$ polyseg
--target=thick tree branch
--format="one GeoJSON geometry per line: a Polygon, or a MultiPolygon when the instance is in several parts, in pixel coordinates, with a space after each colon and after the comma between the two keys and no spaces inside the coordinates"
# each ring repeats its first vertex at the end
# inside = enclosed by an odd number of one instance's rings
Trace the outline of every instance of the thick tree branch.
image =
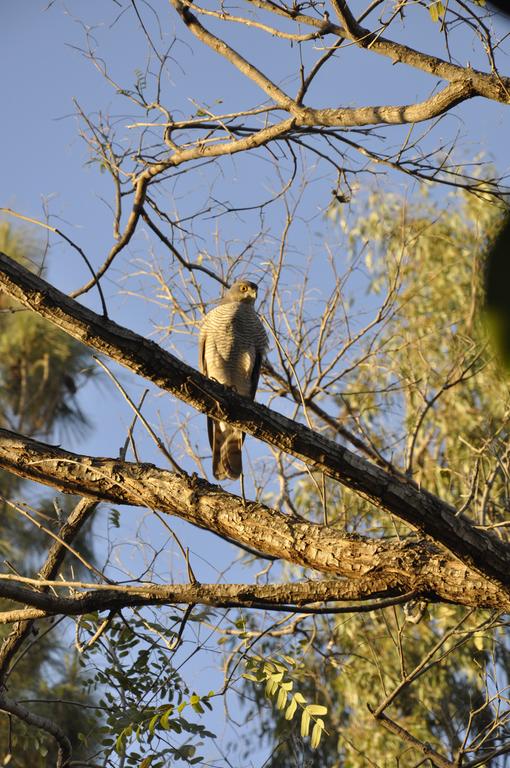
{"type": "MultiPolygon", "coordinates": [[[[415,592],[396,594],[391,589],[383,595],[375,594],[365,583],[336,580],[332,582],[320,581],[283,585],[278,584],[264,585],[231,584],[227,585],[188,584],[184,585],[153,585],[134,588],[119,587],[114,595],[115,587],[108,587],[108,594],[97,588],[81,595],[77,602],[70,602],[51,595],[51,602],[46,599],[44,603],[31,591],[12,584],[5,584],[0,581],[0,597],[32,606],[35,600],[40,607],[6,610],[0,612],[0,624],[44,618],[57,614],[78,615],[91,611],[116,610],[126,607],[157,605],[207,605],[224,608],[239,607],[261,610],[309,614],[369,612],[404,603],[417,596],[415,592]],[[359,601],[356,605],[325,607],[324,603],[331,601],[340,602],[359,601]]],[[[54,588],[63,588],[63,582],[51,582],[54,588]]],[[[77,583],[71,586],[75,589],[83,586],[77,583]]]]}
{"type": "Polygon", "coordinates": [[[426,101],[410,105],[328,109],[314,109],[305,107],[294,100],[282,91],[255,67],[222,40],[205,29],[187,6],[177,0],[171,1],[187,27],[197,38],[234,65],[239,71],[258,85],[277,104],[296,118],[296,126],[323,126],[350,127],[383,124],[392,124],[415,123],[439,116],[455,105],[478,94],[465,72],[462,78],[458,75],[455,81],[426,101]]]}
{"type": "MultiPolygon", "coordinates": [[[[0,429],[0,467],[19,475],[51,486],[65,492],[77,493],[99,500],[158,509],[269,554],[309,568],[361,582],[352,588],[351,599],[377,595],[416,592],[433,600],[443,600],[477,607],[510,608],[508,588],[503,588],[493,581],[482,579],[461,562],[448,556],[430,542],[373,540],[343,533],[333,528],[308,522],[281,513],[264,505],[246,501],[198,478],[179,475],[150,465],[81,456],[0,429]]],[[[459,558],[464,542],[458,537],[459,558]]]]}
{"type": "Polygon", "coordinates": [[[375,106],[351,108],[306,109],[304,114],[299,121],[298,125],[341,127],[357,127],[382,124],[405,124],[421,122],[440,116],[456,105],[477,95],[476,90],[469,79],[464,79],[450,84],[436,94],[424,101],[408,105],[396,106],[375,106]]]}
{"type": "MultiPolygon", "coordinates": [[[[263,406],[241,397],[231,390],[205,377],[155,344],[80,305],[5,255],[0,254],[0,285],[10,296],[39,313],[77,339],[148,379],[198,410],[225,421],[302,460],[310,466],[370,498],[377,506],[382,507],[433,538],[485,576],[495,577],[504,584],[510,583],[510,550],[494,537],[475,529],[463,516],[456,517],[452,507],[400,475],[392,475],[323,436],[263,406]]],[[[16,443],[14,437],[11,448],[4,442],[3,460],[8,464],[16,443]]],[[[41,475],[40,482],[51,482],[52,473],[48,465],[41,475]]],[[[71,484],[67,491],[81,493],[79,488],[71,484]]],[[[128,503],[140,503],[131,499],[128,503]]]]}
{"type": "MultiPolygon", "coordinates": [[[[239,396],[233,391],[205,377],[155,344],[82,306],[5,255],[0,253],[0,285],[10,296],[52,322],[75,338],[106,355],[197,409],[219,420],[223,420],[305,462],[311,469],[315,469],[368,497],[373,503],[397,516],[415,528],[427,534],[485,577],[495,578],[504,585],[510,584],[510,549],[494,536],[476,529],[462,516],[456,516],[454,508],[401,475],[387,472],[323,436],[261,405],[239,396]]],[[[12,458],[17,449],[24,450],[14,435],[11,446],[4,442],[3,456],[4,466],[14,471],[21,469],[12,458]]],[[[47,465],[40,473],[39,481],[52,484],[52,469],[47,465]]],[[[71,483],[68,491],[82,493],[78,488],[71,483]]],[[[131,497],[128,503],[140,503],[141,499],[134,501],[131,497]]],[[[227,535],[237,538],[235,530],[227,535]]],[[[258,546],[250,539],[249,546],[258,546]]]]}
{"type": "MultiPolygon", "coordinates": [[[[69,597],[34,590],[0,578],[0,597],[37,608],[39,616],[60,615],[81,615],[95,611],[116,610],[127,607],[167,604],[197,604],[221,607],[239,607],[286,611],[314,604],[334,601],[351,602],[377,597],[398,597],[398,590],[387,590],[380,595],[374,592],[369,580],[357,582],[341,580],[327,581],[309,581],[304,583],[256,585],[248,584],[181,584],[163,585],[153,584],[134,587],[128,586],[103,586],[69,597]]],[[[66,588],[66,582],[51,582],[54,589],[66,588]]],[[[415,593],[405,593],[405,600],[415,593]]],[[[6,620],[0,612],[0,623],[6,620]]],[[[389,601],[382,601],[382,608],[389,601]]],[[[354,613],[358,608],[352,607],[354,613]]]]}
{"type": "Polygon", "coordinates": [[[248,0],[251,4],[296,23],[303,24],[322,30],[323,35],[333,34],[337,37],[355,42],[359,47],[368,48],[372,51],[390,59],[396,64],[404,64],[452,83],[469,80],[474,88],[477,95],[506,104],[510,104],[510,78],[496,73],[487,73],[446,61],[437,56],[427,54],[401,43],[396,42],[366,28],[355,21],[351,12],[347,19],[345,3],[336,3],[336,11],[340,10],[340,19],[344,26],[331,23],[326,27],[321,19],[294,11],[264,0],[248,0]]]}

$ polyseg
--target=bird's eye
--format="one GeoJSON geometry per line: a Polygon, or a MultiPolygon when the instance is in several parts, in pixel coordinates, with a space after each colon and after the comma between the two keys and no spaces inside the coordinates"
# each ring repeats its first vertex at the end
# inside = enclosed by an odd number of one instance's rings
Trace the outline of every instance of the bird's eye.
{"type": "Polygon", "coordinates": [[[245,285],[241,285],[240,287],[240,291],[242,292],[246,292],[247,290],[247,286],[245,285]]]}

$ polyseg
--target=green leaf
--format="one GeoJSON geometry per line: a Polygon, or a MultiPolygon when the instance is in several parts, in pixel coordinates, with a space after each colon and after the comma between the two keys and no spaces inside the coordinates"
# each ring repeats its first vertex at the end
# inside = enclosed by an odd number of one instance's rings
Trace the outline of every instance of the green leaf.
{"type": "Polygon", "coordinates": [[[171,726],[169,724],[169,719],[173,712],[173,707],[169,707],[164,713],[161,717],[160,720],[160,725],[164,730],[168,730],[171,726]]]}
{"type": "Polygon", "coordinates": [[[157,723],[160,717],[160,713],[158,711],[151,719],[149,723],[148,729],[150,735],[153,735],[157,723]]]}
{"type": "Polygon", "coordinates": [[[480,632],[476,632],[473,637],[473,643],[477,651],[483,651],[484,649],[484,634],[480,632]]]}
{"type": "Polygon", "coordinates": [[[285,708],[287,701],[288,693],[282,688],[281,687],[278,694],[277,703],[276,705],[278,710],[281,710],[285,708]]]}
{"type": "Polygon", "coordinates": [[[437,22],[444,17],[445,12],[445,8],[441,0],[435,0],[429,7],[429,12],[433,22],[437,22]]]}
{"type": "Polygon", "coordinates": [[[124,750],[123,744],[124,740],[124,731],[122,731],[117,738],[115,744],[115,749],[117,753],[121,754],[124,750]]]}
{"type": "Polygon", "coordinates": [[[242,677],[256,683],[264,682],[262,681],[266,678],[262,677],[253,675],[249,673],[246,673],[242,674],[242,677]]]}
{"type": "Polygon", "coordinates": [[[274,695],[278,687],[278,685],[277,681],[276,681],[271,678],[270,677],[267,681],[265,688],[265,695],[269,698],[274,695]]]}

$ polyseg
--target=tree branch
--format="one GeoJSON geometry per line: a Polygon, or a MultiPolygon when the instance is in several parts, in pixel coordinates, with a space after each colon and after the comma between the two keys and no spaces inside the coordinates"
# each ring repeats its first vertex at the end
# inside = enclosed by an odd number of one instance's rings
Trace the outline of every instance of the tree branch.
{"type": "Polygon", "coordinates": [[[510,78],[494,73],[488,73],[459,65],[444,60],[437,56],[427,54],[401,43],[396,42],[366,28],[355,21],[351,12],[348,19],[346,13],[346,3],[336,3],[336,11],[340,10],[340,19],[344,26],[330,23],[326,28],[323,20],[301,13],[295,13],[293,9],[287,9],[265,0],[249,0],[250,4],[299,24],[304,24],[322,30],[323,35],[331,34],[342,39],[350,40],[360,47],[367,48],[376,53],[390,59],[396,64],[401,63],[427,73],[451,83],[470,80],[478,95],[505,104],[510,103],[510,78]]]}
{"type": "Polygon", "coordinates": [[[16,702],[11,700],[2,693],[0,695],[0,710],[2,710],[16,716],[28,724],[44,731],[52,736],[57,742],[58,748],[56,768],[64,768],[69,765],[69,761],[72,753],[70,742],[63,730],[55,723],[50,719],[37,715],[16,702]]]}
{"type": "MultiPolygon", "coordinates": [[[[424,102],[400,106],[382,106],[336,109],[314,109],[302,106],[278,88],[255,67],[222,40],[213,35],[203,27],[188,7],[178,0],[171,1],[187,27],[198,39],[230,62],[243,74],[253,81],[277,104],[296,118],[296,124],[302,126],[328,126],[347,127],[386,124],[416,123],[436,117],[457,104],[478,94],[465,72],[462,77],[458,74],[455,82],[451,83],[439,93],[424,102]]],[[[356,25],[346,4],[342,2],[345,11],[356,25]]]]}
{"type": "Polygon", "coordinates": [[[442,756],[428,744],[419,740],[400,725],[383,714],[379,714],[376,719],[384,728],[401,739],[404,743],[414,748],[423,754],[427,758],[438,768],[456,768],[456,765],[442,756]]]}
{"type": "MultiPolygon", "coordinates": [[[[286,515],[264,505],[248,501],[194,476],[188,477],[160,469],[151,464],[140,464],[105,458],[100,459],[76,454],[0,429],[0,467],[26,478],[44,483],[65,492],[77,493],[94,499],[157,509],[266,553],[299,565],[360,582],[351,588],[351,599],[367,596],[416,592],[428,598],[479,607],[496,607],[501,610],[510,605],[509,590],[488,579],[484,581],[463,563],[451,558],[430,542],[406,540],[372,540],[286,515]]],[[[482,542],[487,540],[487,550],[493,542],[489,534],[476,531],[482,542]]],[[[457,543],[458,557],[462,557],[463,540],[459,532],[457,543]]]]}
{"type": "Polygon", "coordinates": [[[135,180],[135,194],[133,204],[124,232],[118,241],[114,244],[105,260],[96,273],[94,278],[70,295],[75,298],[89,291],[106,272],[117,255],[130,241],[142,212],[146,197],[147,189],[151,180],[169,168],[198,159],[228,155],[259,147],[286,134],[294,126],[295,119],[291,117],[283,121],[262,129],[244,138],[221,142],[213,145],[206,145],[199,142],[193,147],[185,149],[177,148],[167,160],[150,165],[135,180]]]}
{"type": "MultiPolygon", "coordinates": [[[[356,593],[363,595],[365,590],[359,585],[353,589],[351,584],[337,580],[333,584],[330,598],[324,598],[324,594],[328,594],[327,589],[320,588],[317,593],[317,600],[313,598],[316,586],[326,582],[314,582],[310,594],[310,602],[303,606],[300,602],[304,592],[294,592],[294,587],[308,587],[304,584],[290,585],[290,594],[281,594],[280,585],[267,585],[268,593],[259,597],[260,586],[238,585],[227,585],[233,596],[225,597],[224,590],[218,589],[218,585],[192,585],[194,589],[190,595],[189,585],[173,585],[167,597],[155,595],[151,589],[147,588],[147,594],[125,595],[123,600],[118,594],[113,600],[111,610],[119,610],[125,607],[186,604],[191,607],[199,604],[225,608],[239,607],[250,609],[310,615],[328,614],[365,613],[405,603],[417,596],[415,592],[393,595],[390,589],[388,597],[379,596],[373,601],[374,595],[370,592],[365,602],[344,606],[324,606],[325,602],[332,600],[336,602],[358,600],[363,597],[347,597],[356,593]],[[287,602],[281,602],[280,597],[290,598],[287,602]],[[298,596],[299,603],[290,602],[298,596]]],[[[79,615],[84,608],[84,604],[72,606],[57,602],[52,606],[41,608],[33,607],[9,610],[0,612],[0,624],[45,618],[56,614],[79,615]]],[[[88,609],[96,611],[109,610],[109,597],[97,592],[88,593],[88,606],[96,606],[88,609]]],[[[27,589],[21,594],[15,589],[5,590],[0,584],[0,594],[13,600],[25,601],[27,589]]],[[[61,582],[52,582],[57,587],[62,586],[61,582]]],[[[154,585],[160,591],[164,588],[160,585],[154,585]]]]}
{"type": "MultiPolygon", "coordinates": [[[[58,536],[59,540],[54,541],[48,553],[46,560],[38,573],[41,579],[50,580],[56,577],[67,553],[65,544],[69,544],[73,540],[94,511],[96,503],[87,499],[81,499],[76,505],[71,513],[60,529],[58,536]]],[[[23,621],[14,628],[5,639],[0,648],[0,687],[4,682],[9,673],[9,667],[13,658],[29,633],[32,625],[32,621],[23,621]]]]}
{"type": "MultiPolygon", "coordinates": [[[[402,475],[390,473],[304,426],[246,398],[204,376],[152,342],[78,304],[64,294],[5,255],[0,253],[0,285],[10,296],[52,322],[75,338],[110,357],[198,410],[219,420],[223,420],[305,462],[311,469],[315,469],[368,497],[377,506],[390,512],[434,539],[485,577],[496,578],[501,584],[510,585],[510,549],[495,537],[475,529],[465,517],[455,515],[455,509],[434,495],[417,487],[413,482],[402,475]]],[[[12,453],[22,448],[16,436],[12,435],[12,447],[4,440],[3,462],[14,472],[20,469],[11,461],[12,453]]],[[[49,466],[40,475],[39,481],[52,484],[52,470],[49,466]]],[[[68,492],[80,492],[81,484],[73,485],[71,481],[68,492]]],[[[32,468],[37,476],[37,467],[32,468]]]]}
{"type": "Polygon", "coordinates": [[[425,121],[439,116],[458,104],[477,95],[476,90],[469,79],[464,79],[452,83],[425,101],[408,105],[396,106],[375,106],[351,108],[305,109],[305,115],[298,120],[298,125],[341,127],[357,127],[382,124],[407,124],[425,121]]]}
{"type": "MultiPolygon", "coordinates": [[[[369,580],[357,582],[340,580],[326,581],[308,581],[303,583],[254,585],[250,584],[176,584],[168,585],[152,584],[133,587],[122,585],[84,585],[95,588],[72,597],[40,592],[12,582],[18,579],[9,575],[9,582],[0,577],[0,597],[30,606],[38,610],[32,614],[37,617],[55,615],[81,615],[95,611],[118,610],[127,607],[168,604],[199,604],[220,607],[238,607],[285,611],[304,610],[304,606],[334,601],[348,602],[383,597],[389,598],[370,605],[371,610],[411,599],[415,592],[399,595],[397,590],[387,590],[380,594],[374,592],[369,580]]],[[[53,589],[71,588],[76,589],[85,586],[78,583],[51,581],[53,589]]],[[[329,610],[317,607],[308,609],[310,613],[324,612],[329,610]]],[[[364,606],[353,606],[343,610],[355,612],[364,606]]],[[[0,613],[0,623],[4,623],[9,612],[0,613]]]]}

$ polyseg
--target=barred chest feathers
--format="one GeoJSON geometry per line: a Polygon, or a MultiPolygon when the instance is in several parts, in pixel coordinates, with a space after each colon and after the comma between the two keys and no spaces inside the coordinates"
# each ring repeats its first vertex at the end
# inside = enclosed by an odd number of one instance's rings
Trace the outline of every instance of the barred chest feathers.
{"type": "Polygon", "coordinates": [[[201,333],[205,341],[205,354],[208,361],[209,374],[226,385],[234,387],[238,393],[246,396],[250,395],[250,379],[257,355],[263,355],[267,346],[267,336],[260,320],[252,306],[234,302],[216,307],[208,313],[203,324],[201,333]]]}

